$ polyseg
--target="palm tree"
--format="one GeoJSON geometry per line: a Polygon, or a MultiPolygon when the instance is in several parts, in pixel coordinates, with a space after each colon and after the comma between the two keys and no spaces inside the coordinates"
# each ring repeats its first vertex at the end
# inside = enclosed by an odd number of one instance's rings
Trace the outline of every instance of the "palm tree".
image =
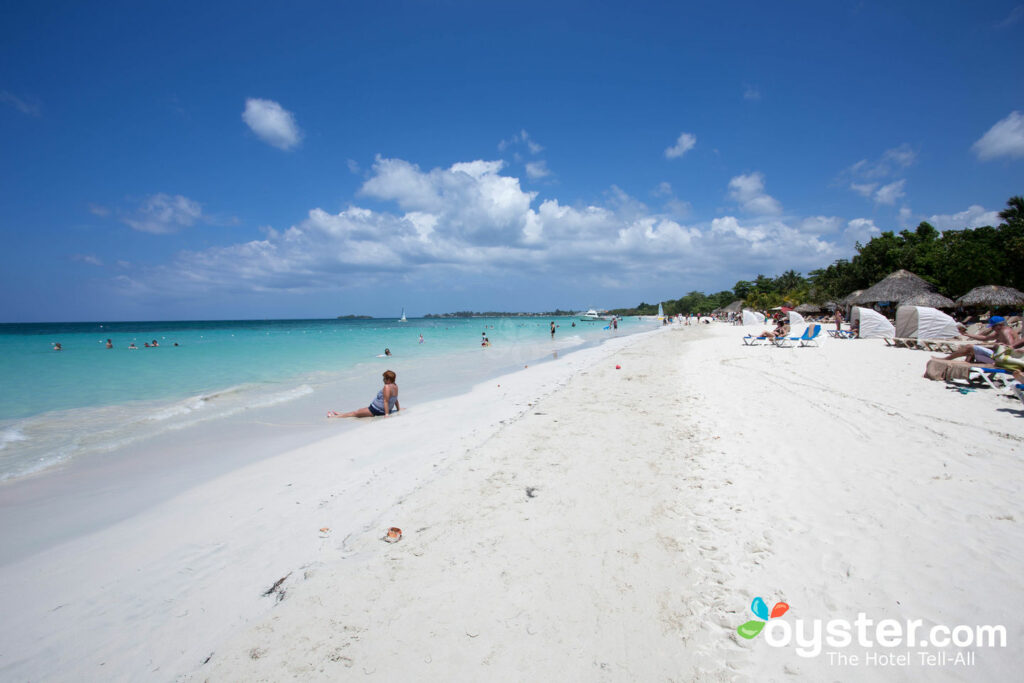
{"type": "Polygon", "coordinates": [[[1024,197],[1020,196],[1012,196],[1007,202],[1007,209],[999,212],[999,217],[1007,223],[1017,223],[1024,222],[1024,197]]]}

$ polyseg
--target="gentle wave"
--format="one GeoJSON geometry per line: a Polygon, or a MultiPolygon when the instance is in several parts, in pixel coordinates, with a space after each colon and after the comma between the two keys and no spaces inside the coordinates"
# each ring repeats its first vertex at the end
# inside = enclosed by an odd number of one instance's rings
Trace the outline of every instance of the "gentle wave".
{"type": "Polygon", "coordinates": [[[71,411],[59,411],[21,420],[17,425],[0,432],[0,450],[4,451],[0,463],[0,481],[32,475],[62,464],[75,457],[91,453],[110,452],[158,435],[187,428],[204,422],[226,418],[249,410],[283,404],[313,393],[315,389],[307,383],[280,391],[268,391],[265,385],[241,385],[217,392],[190,397],[170,405],[147,403],[71,411]],[[53,425],[61,425],[56,431],[53,425]]]}

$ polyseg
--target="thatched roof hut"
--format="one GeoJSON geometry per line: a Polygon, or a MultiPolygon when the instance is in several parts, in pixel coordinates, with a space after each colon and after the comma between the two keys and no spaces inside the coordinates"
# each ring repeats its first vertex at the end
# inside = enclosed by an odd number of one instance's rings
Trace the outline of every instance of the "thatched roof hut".
{"type": "Polygon", "coordinates": [[[737,300],[722,309],[723,312],[730,313],[738,313],[742,310],[743,302],[742,300],[737,300]]]}
{"type": "Polygon", "coordinates": [[[805,303],[798,306],[794,309],[797,312],[802,314],[807,313],[817,313],[821,312],[822,308],[817,304],[805,303]]]}
{"type": "Polygon", "coordinates": [[[841,299],[837,302],[839,306],[844,306],[853,303],[854,299],[855,299],[866,290],[855,290],[845,297],[841,299]]]}
{"type": "Polygon", "coordinates": [[[918,276],[908,271],[902,269],[892,273],[854,298],[850,303],[859,304],[866,304],[882,301],[899,302],[916,294],[933,291],[932,285],[918,276]]]}
{"type": "Polygon", "coordinates": [[[956,306],[954,301],[942,295],[935,292],[923,292],[911,296],[899,302],[901,306],[917,306],[934,308],[939,309],[950,309],[956,306]]]}
{"type": "Polygon", "coordinates": [[[955,304],[962,306],[990,306],[995,307],[1024,305],[1024,293],[1014,288],[990,285],[975,288],[958,299],[955,304]]]}

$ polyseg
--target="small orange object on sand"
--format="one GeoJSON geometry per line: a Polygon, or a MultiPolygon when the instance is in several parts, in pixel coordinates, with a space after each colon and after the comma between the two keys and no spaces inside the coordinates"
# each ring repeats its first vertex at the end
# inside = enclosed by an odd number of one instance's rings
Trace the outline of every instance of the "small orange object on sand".
{"type": "Polygon", "coordinates": [[[394,527],[390,527],[384,539],[387,543],[394,543],[399,541],[402,537],[402,532],[400,528],[394,527]]]}
{"type": "Polygon", "coordinates": [[[329,531],[331,530],[327,527],[323,527],[319,529],[320,532],[324,532],[324,533],[329,531]]]}
{"type": "Polygon", "coordinates": [[[621,369],[621,365],[617,365],[616,364],[615,369],[621,369]]]}

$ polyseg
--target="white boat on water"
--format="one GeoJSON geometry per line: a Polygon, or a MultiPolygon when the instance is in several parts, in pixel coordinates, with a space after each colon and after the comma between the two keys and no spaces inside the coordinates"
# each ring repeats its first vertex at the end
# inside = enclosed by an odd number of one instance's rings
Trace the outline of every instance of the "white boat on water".
{"type": "Polygon", "coordinates": [[[407,322],[407,320],[404,307],[403,306],[401,318],[400,317],[399,322],[407,322]]]}
{"type": "Polygon", "coordinates": [[[584,314],[580,316],[579,320],[584,321],[605,321],[609,318],[603,317],[597,313],[596,309],[590,309],[584,314]]]}

